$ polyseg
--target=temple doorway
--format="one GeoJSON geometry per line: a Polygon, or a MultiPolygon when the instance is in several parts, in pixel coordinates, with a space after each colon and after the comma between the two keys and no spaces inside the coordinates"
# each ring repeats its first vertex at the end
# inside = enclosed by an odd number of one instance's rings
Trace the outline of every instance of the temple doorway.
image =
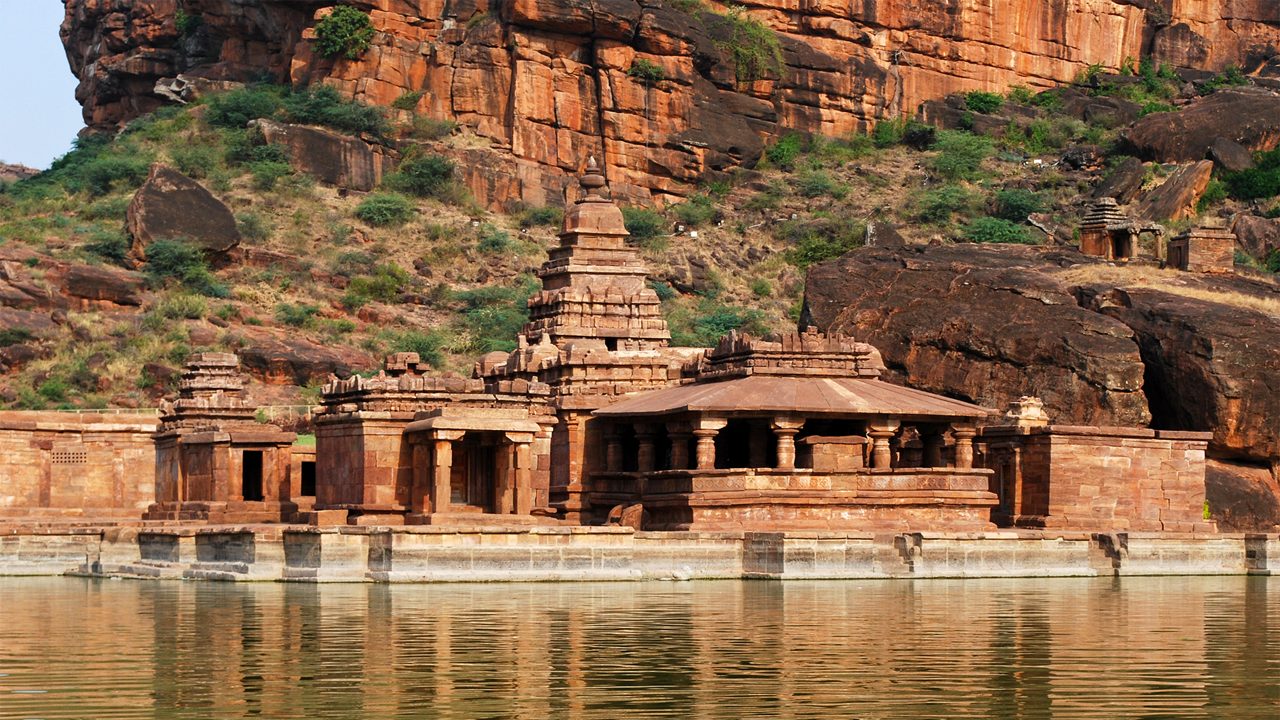
{"type": "Polygon", "coordinates": [[[469,431],[455,446],[451,480],[451,505],[456,510],[491,513],[495,512],[494,501],[496,480],[500,471],[498,454],[506,449],[500,433],[469,431]]]}
{"type": "Polygon", "coordinates": [[[242,500],[259,502],[264,500],[263,487],[263,452],[245,450],[242,455],[242,500]]]}

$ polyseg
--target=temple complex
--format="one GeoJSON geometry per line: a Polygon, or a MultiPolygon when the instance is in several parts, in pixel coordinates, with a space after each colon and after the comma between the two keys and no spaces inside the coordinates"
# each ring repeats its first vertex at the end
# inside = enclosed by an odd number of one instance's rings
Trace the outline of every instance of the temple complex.
{"type": "MultiPolygon", "coordinates": [[[[558,243],[538,273],[543,287],[529,299],[529,318],[510,352],[489,353],[466,378],[437,373],[412,352],[390,355],[377,376],[330,377],[314,416],[315,447],[295,444],[295,435],[259,420],[244,396],[238,357],[214,352],[193,355],[181,379],[179,398],[164,405],[154,434],[154,494],[123,487],[111,504],[117,513],[151,500],[143,524],[287,523],[315,526],[439,526],[512,532],[547,526],[619,525],[653,531],[975,532],[1004,527],[1098,531],[1208,532],[1215,528],[1203,518],[1206,434],[1132,428],[1071,427],[1051,424],[1035,400],[1026,398],[1001,419],[994,410],[886,382],[878,350],[854,339],[809,329],[764,339],[731,332],[713,348],[672,348],[658,297],[648,285],[648,272],[593,161],[580,179],[580,196],[567,210],[558,243]]],[[[1130,222],[1105,199],[1092,211],[1081,240],[1085,251],[1113,259],[1134,258],[1140,233],[1163,231],[1130,222]]],[[[1185,268],[1220,265],[1219,232],[1194,231],[1171,254],[1185,268]]],[[[84,441],[41,440],[56,451],[53,465],[80,463],[84,441]]],[[[44,483],[26,484],[22,502],[46,501],[44,483]]]]}

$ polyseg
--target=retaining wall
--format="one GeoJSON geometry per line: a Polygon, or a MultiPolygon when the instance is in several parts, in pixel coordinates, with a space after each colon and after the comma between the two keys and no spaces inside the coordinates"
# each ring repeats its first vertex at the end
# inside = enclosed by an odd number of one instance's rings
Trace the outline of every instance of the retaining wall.
{"type": "Polygon", "coordinates": [[[637,532],[624,528],[455,529],[439,527],[356,527],[247,526],[190,528],[31,529],[0,536],[0,575],[78,574],[130,578],[327,582],[596,581],[736,578],[813,579],[1039,577],[1205,574],[1280,574],[1280,535],[1246,534],[1224,535],[1010,531],[963,534],[749,533],[637,532]]]}

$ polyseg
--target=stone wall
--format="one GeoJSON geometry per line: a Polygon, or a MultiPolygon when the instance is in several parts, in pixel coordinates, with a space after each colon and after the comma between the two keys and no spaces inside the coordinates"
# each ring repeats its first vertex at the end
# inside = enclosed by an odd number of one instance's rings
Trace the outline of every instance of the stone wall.
{"type": "Polygon", "coordinates": [[[1214,524],[1204,519],[1205,487],[1205,453],[1210,434],[1123,428],[1048,426],[1036,428],[987,427],[980,438],[986,444],[985,465],[996,472],[992,486],[1002,501],[996,515],[1005,522],[1021,526],[1116,531],[1214,532],[1214,524]]]}
{"type": "Polygon", "coordinates": [[[0,532],[0,576],[77,574],[131,578],[322,582],[406,582],[683,580],[729,578],[816,579],[1115,576],[1153,574],[1275,574],[1280,571],[1280,534],[1220,535],[1028,531],[886,534],[823,532],[758,533],[634,532],[628,528],[455,529],[431,527],[363,528],[231,527],[217,528],[120,528],[103,530],[0,532]]]}
{"type": "Polygon", "coordinates": [[[84,414],[45,412],[0,412],[0,518],[80,517],[87,518],[126,517],[136,519],[155,498],[155,451],[151,436],[160,420],[155,414],[84,414]]]}

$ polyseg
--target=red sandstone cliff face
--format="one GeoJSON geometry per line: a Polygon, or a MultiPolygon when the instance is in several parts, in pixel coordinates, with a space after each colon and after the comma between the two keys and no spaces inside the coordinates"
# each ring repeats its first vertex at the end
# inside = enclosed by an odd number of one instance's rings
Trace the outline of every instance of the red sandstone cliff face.
{"type": "Polygon", "coordinates": [[[153,83],[181,72],[239,81],[266,75],[299,83],[329,82],[366,101],[386,105],[408,91],[425,91],[418,110],[435,117],[457,119],[493,143],[490,153],[473,153],[468,180],[482,200],[540,204],[557,199],[565,177],[591,153],[602,157],[615,187],[635,193],[685,193],[685,184],[758,159],[764,141],[784,128],[840,135],[877,119],[911,111],[922,101],[969,88],[1001,91],[1014,84],[1044,86],[1070,79],[1092,62],[1116,69],[1125,59],[1151,53],[1180,66],[1215,70],[1234,62],[1254,71],[1280,50],[1280,4],[1271,0],[822,0],[804,3],[758,0],[747,3],[751,14],[780,32],[787,66],[780,77],[741,85],[718,43],[724,30],[654,0],[361,0],[379,31],[369,52],[358,61],[326,61],[312,52],[309,34],[316,12],[333,3],[302,0],[67,0],[62,34],[72,69],[82,79],[77,93],[91,127],[107,128],[161,105],[153,83]],[[637,57],[662,67],[663,80],[647,83],[627,75],[637,57]],[[175,19],[179,8],[200,21],[180,34],[175,19]]]}

